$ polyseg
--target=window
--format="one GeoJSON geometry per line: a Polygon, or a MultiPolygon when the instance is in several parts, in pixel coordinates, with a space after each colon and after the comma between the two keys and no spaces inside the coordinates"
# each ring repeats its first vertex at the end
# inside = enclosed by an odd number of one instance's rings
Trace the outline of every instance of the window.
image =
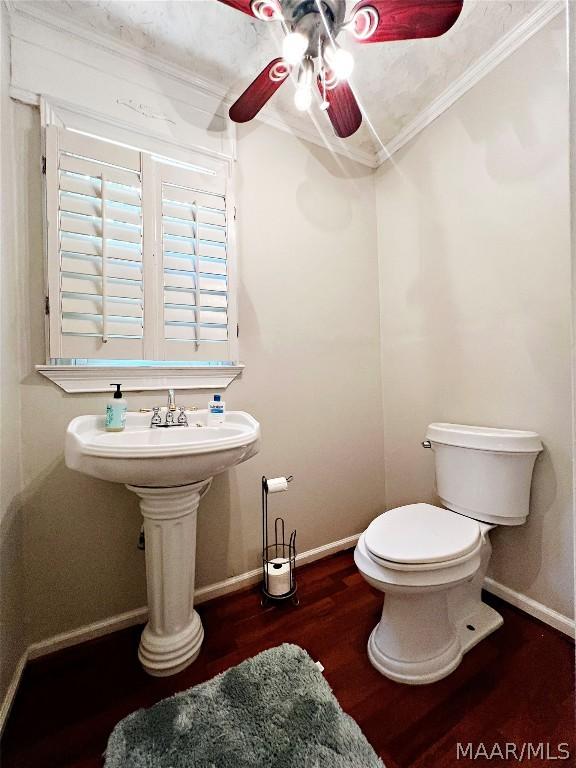
{"type": "Polygon", "coordinates": [[[236,359],[236,327],[233,275],[231,199],[227,163],[195,156],[189,165],[51,125],[46,127],[46,193],[49,357],[54,361],[82,359],[86,361],[194,361],[210,363],[236,359]]]}

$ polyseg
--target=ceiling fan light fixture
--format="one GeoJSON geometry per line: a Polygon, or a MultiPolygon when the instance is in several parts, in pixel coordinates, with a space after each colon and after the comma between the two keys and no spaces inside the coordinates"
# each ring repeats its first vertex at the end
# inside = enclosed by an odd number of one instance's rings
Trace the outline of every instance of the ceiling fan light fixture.
{"type": "Polygon", "coordinates": [[[301,62],[308,48],[309,43],[307,38],[302,33],[296,32],[290,32],[285,37],[283,41],[282,50],[283,59],[291,66],[295,66],[301,62]]]}
{"type": "Polygon", "coordinates": [[[354,59],[350,52],[339,47],[336,41],[342,31],[350,32],[355,42],[374,44],[439,37],[449,31],[457,21],[462,11],[464,0],[358,0],[347,16],[348,0],[218,0],[223,4],[254,18],[266,21],[279,20],[285,35],[283,42],[283,55],[272,60],[249,85],[229,109],[230,118],[235,122],[242,123],[254,119],[292,72],[298,72],[296,91],[294,98],[296,108],[305,112],[311,107],[313,86],[318,89],[320,108],[326,112],[336,136],[346,138],[352,136],[362,125],[362,111],[348,79],[354,68],[354,59]]]}
{"type": "Polygon", "coordinates": [[[369,39],[374,33],[378,27],[380,18],[377,10],[371,6],[366,6],[357,10],[347,28],[350,28],[355,38],[363,41],[369,39]]]}
{"type": "Polygon", "coordinates": [[[354,66],[354,58],[347,50],[331,45],[327,45],[324,50],[324,59],[329,69],[338,80],[347,80],[353,72],[354,66]]]}

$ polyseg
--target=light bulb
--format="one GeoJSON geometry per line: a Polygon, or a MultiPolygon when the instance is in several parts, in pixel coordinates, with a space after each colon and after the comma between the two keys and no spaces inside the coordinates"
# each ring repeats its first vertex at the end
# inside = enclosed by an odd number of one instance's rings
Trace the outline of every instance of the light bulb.
{"type": "Polygon", "coordinates": [[[299,71],[294,99],[295,107],[300,111],[306,111],[310,109],[312,102],[312,86],[314,75],[314,66],[311,58],[306,58],[302,63],[299,71]]]}
{"type": "Polygon", "coordinates": [[[297,87],[294,96],[294,106],[300,111],[306,111],[310,109],[312,102],[312,91],[308,84],[297,87]]]}
{"type": "Polygon", "coordinates": [[[304,35],[298,32],[292,32],[287,34],[283,41],[283,58],[289,65],[293,66],[300,63],[308,47],[308,40],[304,35]]]}
{"type": "Polygon", "coordinates": [[[339,48],[335,49],[333,46],[327,46],[324,53],[326,62],[338,80],[345,80],[349,78],[354,68],[354,60],[351,54],[346,50],[339,48]]]}

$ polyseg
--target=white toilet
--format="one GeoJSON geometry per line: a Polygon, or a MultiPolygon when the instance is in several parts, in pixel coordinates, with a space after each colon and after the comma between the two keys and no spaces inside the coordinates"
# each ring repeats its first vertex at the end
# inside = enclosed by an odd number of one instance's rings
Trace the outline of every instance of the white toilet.
{"type": "Polygon", "coordinates": [[[445,508],[419,503],[395,508],[378,516],[360,537],[355,552],[355,564],[368,583],[386,594],[381,619],[369,637],[368,654],[372,665],[387,678],[409,684],[431,683],[448,675],[458,666],[464,653],[502,624],[503,618],[481,600],[481,590],[491,552],[488,532],[497,525],[515,526],[525,523],[529,510],[530,488],[535,460],[542,447],[539,435],[531,432],[438,423],[429,425],[423,446],[434,451],[438,495],[445,508]]]}

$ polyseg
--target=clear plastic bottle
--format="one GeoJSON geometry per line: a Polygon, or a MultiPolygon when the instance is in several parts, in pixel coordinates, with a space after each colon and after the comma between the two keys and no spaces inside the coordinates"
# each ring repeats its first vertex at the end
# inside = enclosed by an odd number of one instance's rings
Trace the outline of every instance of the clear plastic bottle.
{"type": "Polygon", "coordinates": [[[225,402],[221,399],[221,395],[215,394],[213,400],[209,401],[207,420],[207,426],[217,426],[223,424],[225,419],[225,402]]]}

